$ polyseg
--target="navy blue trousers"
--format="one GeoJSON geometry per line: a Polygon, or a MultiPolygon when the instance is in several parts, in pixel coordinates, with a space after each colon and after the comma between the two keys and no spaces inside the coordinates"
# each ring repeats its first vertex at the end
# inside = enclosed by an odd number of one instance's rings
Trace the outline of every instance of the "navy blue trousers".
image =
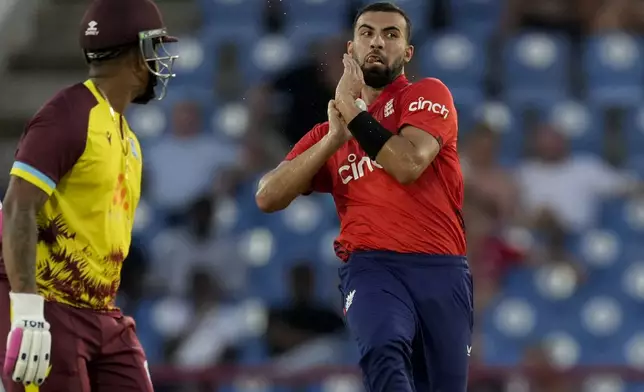
{"type": "Polygon", "coordinates": [[[367,392],[466,392],[467,380],[473,322],[473,290],[472,279],[466,259],[462,257],[404,254],[389,252],[356,252],[339,270],[346,322],[351,333],[357,341],[364,384],[367,392]]]}

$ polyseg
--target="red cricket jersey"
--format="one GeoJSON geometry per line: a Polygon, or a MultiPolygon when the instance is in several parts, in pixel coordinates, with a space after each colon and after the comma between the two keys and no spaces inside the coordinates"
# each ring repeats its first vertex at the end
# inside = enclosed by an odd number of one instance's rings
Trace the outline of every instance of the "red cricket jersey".
{"type": "MultiPolygon", "coordinates": [[[[369,158],[353,138],[330,158],[313,179],[311,192],[330,193],[334,198],[341,225],[340,234],[335,243],[336,255],[346,261],[350,253],[356,250],[381,250],[409,253],[441,255],[466,255],[466,245],[462,213],[463,197],[463,181],[457,149],[457,115],[451,94],[446,86],[437,79],[427,78],[415,83],[410,83],[403,74],[390,84],[369,107],[368,111],[386,128],[396,135],[407,124],[428,132],[438,140],[442,147],[438,155],[417,181],[409,185],[402,185],[392,177],[377,163],[369,158]]],[[[329,129],[328,122],[317,125],[298,142],[285,159],[292,160],[322,139],[329,129]]]]}

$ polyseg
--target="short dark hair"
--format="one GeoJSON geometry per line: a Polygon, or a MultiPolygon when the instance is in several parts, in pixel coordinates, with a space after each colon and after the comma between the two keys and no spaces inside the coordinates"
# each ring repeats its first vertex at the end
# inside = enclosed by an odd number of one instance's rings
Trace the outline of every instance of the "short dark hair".
{"type": "Polygon", "coordinates": [[[376,2],[367,5],[359,10],[354,20],[353,25],[354,31],[357,24],[358,19],[364,14],[370,12],[377,12],[396,13],[400,15],[405,19],[406,25],[406,31],[407,41],[411,42],[412,23],[405,11],[396,5],[390,2],[376,2]]]}

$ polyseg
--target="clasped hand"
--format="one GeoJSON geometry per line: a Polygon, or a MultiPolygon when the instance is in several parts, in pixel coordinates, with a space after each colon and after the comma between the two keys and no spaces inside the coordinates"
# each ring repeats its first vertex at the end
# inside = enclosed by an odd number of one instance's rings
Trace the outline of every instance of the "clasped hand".
{"type": "Polygon", "coordinates": [[[336,91],[335,99],[329,102],[328,112],[331,135],[342,144],[353,137],[347,128],[347,124],[351,118],[344,118],[340,110],[341,107],[347,108],[348,106],[354,107],[356,99],[360,97],[364,85],[364,79],[362,71],[357,63],[350,55],[346,54],[343,57],[344,72],[337,86],[336,91]]]}
{"type": "Polygon", "coordinates": [[[358,63],[348,54],[344,54],[343,59],[344,71],[336,89],[335,99],[339,100],[351,98],[352,101],[360,97],[363,87],[365,86],[363,73],[358,63]]]}

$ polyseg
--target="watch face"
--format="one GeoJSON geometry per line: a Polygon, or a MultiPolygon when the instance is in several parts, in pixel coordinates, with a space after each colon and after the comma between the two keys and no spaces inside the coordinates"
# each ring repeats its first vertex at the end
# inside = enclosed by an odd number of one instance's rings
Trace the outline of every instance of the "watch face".
{"type": "Polygon", "coordinates": [[[360,110],[365,111],[367,110],[367,106],[365,102],[365,101],[360,98],[357,98],[355,101],[356,106],[360,109],[360,110]]]}

